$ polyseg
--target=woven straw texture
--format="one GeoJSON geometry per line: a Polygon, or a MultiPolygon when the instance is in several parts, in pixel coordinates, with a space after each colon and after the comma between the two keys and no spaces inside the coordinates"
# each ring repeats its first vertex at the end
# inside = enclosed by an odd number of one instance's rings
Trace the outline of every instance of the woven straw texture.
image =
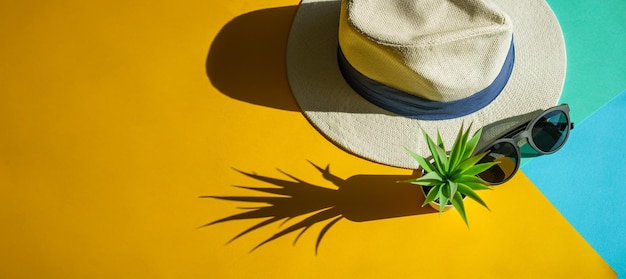
{"type": "MultiPolygon", "coordinates": [[[[477,112],[458,118],[434,121],[414,120],[384,110],[368,102],[350,88],[341,75],[337,63],[337,50],[342,2],[334,0],[303,0],[299,7],[289,35],[287,58],[288,79],[293,93],[304,114],[313,125],[330,140],[347,151],[370,160],[392,166],[415,169],[419,166],[405,151],[405,147],[425,156],[430,153],[423,139],[421,128],[432,136],[439,130],[446,146],[451,146],[455,136],[462,124],[473,123],[473,130],[484,127],[482,143],[488,142],[505,130],[528,120],[535,113],[557,104],[564,82],[566,61],[563,37],[558,21],[549,6],[543,0],[513,1],[493,0],[486,5],[504,13],[512,23],[504,28],[512,28],[515,47],[515,62],[512,74],[502,93],[491,103],[477,112]]],[[[414,4],[420,1],[406,1],[414,4]]],[[[459,78],[459,85],[465,81],[459,78]]],[[[390,14],[387,18],[395,17],[390,14]]]]}

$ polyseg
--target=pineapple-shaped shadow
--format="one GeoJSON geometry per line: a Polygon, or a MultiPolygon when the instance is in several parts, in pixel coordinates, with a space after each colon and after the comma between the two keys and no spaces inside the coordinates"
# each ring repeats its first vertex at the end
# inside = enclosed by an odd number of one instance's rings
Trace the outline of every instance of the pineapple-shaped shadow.
{"type": "Polygon", "coordinates": [[[202,196],[202,198],[212,198],[245,203],[264,204],[256,207],[245,207],[247,211],[220,219],[209,223],[203,226],[209,226],[228,221],[251,219],[263,219],[262,221],[240,233],[230,240],[229,243],[259,228],[278,222],[287,222],[302,215],[302,220],[290,225],[258,244],[252,251],[267,243],[291,233],[299,231],[295,239],[294,244],[298,241],[299,237],[313,225],[317,223],[328,221],[319,233],[315,246],[316,254],[323,237],[333,225],[343,219],[359,222],[414,215],[437,212],[428,206],[422,207],[424,197],[419,186],[396,182],[416,177],[411,175],[355,175],[343,180],[331,173],[329,164],[324,168],[311,163],[321,174],[323,178],[332,183],[334,188],[328,188],[308,183],[294,176],[279,170],[288,180],[239,171],[242,174],[262,182],[273,185],[269,187],[235,186],[271,196],[202,196]]]}

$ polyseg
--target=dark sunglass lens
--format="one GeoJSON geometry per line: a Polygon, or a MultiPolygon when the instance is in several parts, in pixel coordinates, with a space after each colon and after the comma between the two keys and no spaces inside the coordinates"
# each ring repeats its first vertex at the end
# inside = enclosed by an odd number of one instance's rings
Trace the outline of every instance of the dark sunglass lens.
{"type": "Polygon", "coordinates": [[[498,164],[477,175],[487,182],[497,184],[509,179],[515,172],[517,167],[518,159],[515,147],[512,143],[506,142],[502,142],[500,143],[496,143],[487,150],[489,153],[478,163],[493,162],[499,162],[498,164]]]}
{"type": "Polygon", "coordinates": [[[566,114],[562,111],[552,111],[541,118],[532,128],[532,139],[536,147],[543,152],[553,152],[561,147],[567,137],[569,130],[568,120],[566,114]]]}

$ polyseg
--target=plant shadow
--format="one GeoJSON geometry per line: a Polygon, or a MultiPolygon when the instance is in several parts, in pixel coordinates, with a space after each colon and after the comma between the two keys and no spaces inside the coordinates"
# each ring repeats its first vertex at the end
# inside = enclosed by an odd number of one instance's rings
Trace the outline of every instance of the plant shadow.
{"type": "Polygon", "coordinates": [[[214,87],[224,94],[234,99],[258,105],[284,110],[299,111],[299,108],[289,88],[286,71],[286,54],[288,34],[297,6],[285,6],[287,7],[272,8],[255,11],[238,16],[226,24],[220,31],[212,42],[205,64],[207,76],[214,87]]]}
{"type": "Polygon", "coordinates": [[[252,219],[265,219],[232,238],[229,243],[255,230],[281,221],[286,222],[297,217],[302,217],[302,220],[285,228],[254,247],[252,251],[274,240],[294,232],[300,231],[295,240],[294,244],[298,241],[299,237],[313,225],[320,222],[329,221],[320,231],[315,246],[316,254],[323,237],[330,228],[343,219],[355,222],[362,222],[422,214],[437,213],[429,206],[421,206],[424,201],[424,196],[419,186],[405,183],[398,182],[416,177],[412,175],[355,175],[346,179],[342,179],[332,174],[328,165],[324,168],[311,163],[321,173],[322,177],[334,185],[334,189],[311,184],[279,170],[291,180],[270,177],[236,170],[242,174],[275,187],[235,186],[264,194],[271,194],[271,196],[201,196],[201,198],[211,198],[238,202],[267,204],[265,206],[247,207],[245,212],[229,216],[209,223],[203,226],[209,226],[228,221],[252,219]]]}

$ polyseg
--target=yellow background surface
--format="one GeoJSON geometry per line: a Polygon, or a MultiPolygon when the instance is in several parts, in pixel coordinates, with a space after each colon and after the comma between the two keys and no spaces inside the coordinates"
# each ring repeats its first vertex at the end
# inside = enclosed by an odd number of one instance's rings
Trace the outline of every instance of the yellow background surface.
{"type": "Polygon", "coordinates": [[[289,90],[285,70],[286,39],[297,1],[23,1],[0,2],[0,223],[0,278],[419,278],[429,276],[455,278],[614,278],[615,274],[521,173],[510,183],[483,194],[491,212],[470,201],[467,206],[469,230],[455,211],[438,215],[417,206],[420,196],[416,189],[394,183],[412,171],[383,166],[345,153],[321,136],[301,114],[289,90]],[[208,223],[259,206],[271,206],[257,215],[202,227],[208,223]],[[276,200],[274,195],[234,185],[279,189],[282,184],[290,199],[276,200]],[[294,245],[299,229],[251,250],[275,234],[301,224],[308,228],[294,245]],[[264,203],[204,198],[200,196],[261,196],[264,203]],[[262,222],[261,216],[285,218],[253,230],[228,244],[230,239],[262,222]],[[325,176],[310,163],[329,168],[332,176],[325,176]]]}

